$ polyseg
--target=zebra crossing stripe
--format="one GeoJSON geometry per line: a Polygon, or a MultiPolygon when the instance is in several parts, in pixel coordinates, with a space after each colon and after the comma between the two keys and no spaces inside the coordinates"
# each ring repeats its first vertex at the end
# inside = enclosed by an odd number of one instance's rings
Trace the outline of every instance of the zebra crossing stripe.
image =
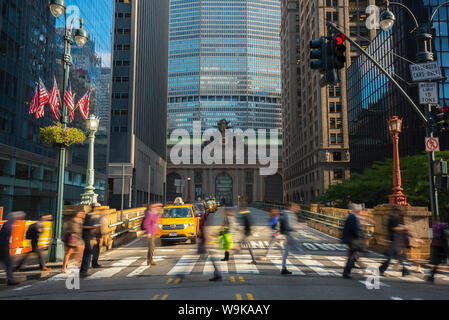
{"type": "Polygon", "coordinates": [[[205,275],[209,275],[214,273],[214,269],[213,264],[211,259],[215,259],[215,263],[216,263],[221,273],[228,273],[228,268],[227,261],[218,261],[221,259],[217,256],[215,256],[211,257],[210,254],[207,259],[203,270],[203,274],[205,275]]]}
{"type": "MultiPolygon", "coordinates": [[[[142,273],[146,270],[151,267],[151,265],[147,265],[147,261],[145,260],[140,267],[139,267],[126,276],[127,277],[134,277],[141,274],[142,273]]],[[[163,260],[164,257],[154,257],[154,261],[158,262],[163,260]]]]}
{"type": "Polygon", "coordinates": [[[86,280],[90,280],[102,278],[108,278],[113,276],[126,268],[134,262],[138,260],[140,258],[138,257],[131,257],[123,259],[115,263],[110,267],[106,269],[97,272],[86,278],[86,280]]]}
{"type": "Polygon", "coordinates": [[[167,274],[168,275],[186,274],[190,274],[200,256],[198,255],[186,255],[181,257],[181,258],[178,262],[167,274]]]}
{"type": "MultiPolygon", "coordinates": [[[[287,258],[286,263],[287,270],[291,271],[293,275],[304,275],[306,274],[297,267],[290,262],[287,258]]],[[[282,270],[282,260],[278,258],[272,258],[271,261],[279,270],[282,270]]]]}
{"type": "Polygon", "coordinates": [[[256,265],[250,263],[252,260],[251,256],[248,254],[244,255],[234,255],[235,265],[238,274],[246,274],[250,273],[255,274],[259,274],[259,270],[257,269],[256,265]]]}
{"type": "Polygon", "coordinates": [[[310,256],[306,255],[300,256],[302,255],[293,255],[294,257],[305,265],[312,270],[320,275],[328,275],[331,273],[335,275],[338,273],[333,272],[329,272],[323,268],[325,266],[318,261],[313,259],[312,260],[310,256]]]}

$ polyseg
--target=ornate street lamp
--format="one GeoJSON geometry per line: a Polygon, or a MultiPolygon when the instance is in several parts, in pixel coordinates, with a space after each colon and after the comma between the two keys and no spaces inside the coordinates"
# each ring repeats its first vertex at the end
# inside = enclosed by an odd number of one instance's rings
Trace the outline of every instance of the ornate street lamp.
{"type": "Polygon", "coordinates": [[[95,134],[99,127],[99,119],[92,113],[87,120],[86,118],[86,126],[89,132],[89,141],[88,162],[88,166],[86,176],[86,182],[85,193],[81,194],[82,199],[81,204],[86,205],[90,205],[99,203],[97,201],[98,195],[94,193],[95,188],[94,185],[94,150],[95,134]]]}
{"type": "MultiPolygon", "coordinates": [[[[72,20],[69,28],[68,26],[66,5],[64,0],[49,0],[49,9],[54,17],[58,18],[64,15],[65,27],[63,39],[64,43],[64,54],[62,58],[62,62],[64,67],[64,75],[63,92],[64,94],[68,86],[70,67],[72,66],[71,47],[74,44],[73,37],[77,45],[81,47],[86,43],[89,37],[83,26],[84,20],[76,17],[72,19],[72,20]],[[80,22],[80,29],[76,30],[74,37],[72,33],[74,24],[78,19],[80,22]]],[[[66,153],[66,148],[61,146],[59,152],[57,198],[57,205],[55,218],[53,228],[53,234],[51,243],[49,248],[48,259],[51,262],[62,261],[64,254],[64,246],[61,240],[62,232],[62,213],[64,204],[63,199],[64,184],[66,153]]],[[[60,121],[63,129],[65,129],[69,120],[68,108],[63,98],[62,103],[62,113],[60,121]]]]}
{"type": "Polygon", "coordinates": [[[380,16],[380,20],[379,23],[382,30],[386,31],[390,30],[393,26],[395,21],[395,15],[387,8],[385,11],[384,10],[380,16]]]}
{"type": "Polygon", "coordinates": [[[392,205],[410,206],[407,202],[407,196],[402,193],[403,189],[401,187],[401,176],[400,165],[398,144],[399,142],[399,134],[402,128],[402,120],[397,117],[398,116],[393,116],[388,122],[389,130],[392,137],[393,147],[393,194],[389,196],[389,204],[392,205]]]}

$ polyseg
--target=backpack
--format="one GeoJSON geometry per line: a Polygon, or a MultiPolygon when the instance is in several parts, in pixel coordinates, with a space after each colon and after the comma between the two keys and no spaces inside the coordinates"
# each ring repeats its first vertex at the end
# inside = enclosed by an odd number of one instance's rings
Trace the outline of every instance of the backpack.
{"type": "Polygon", "coordinates": [[[37,231],[37,223],[33,223],[35,224],[30,225],[26,233],[26,239],[31,240],[35,238],[37,231]]]}
{"type": "Polygon", "coordinates": [[[278,220],[279,226],[279,232],[282,234],[287,234],[289,230],[288,226],[287,215],[286,213],[281,213],[278,220]]]}

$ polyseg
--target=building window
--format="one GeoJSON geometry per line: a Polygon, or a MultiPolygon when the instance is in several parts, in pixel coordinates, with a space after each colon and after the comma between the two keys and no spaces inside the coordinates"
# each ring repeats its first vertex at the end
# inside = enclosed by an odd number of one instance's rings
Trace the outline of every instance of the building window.
{"type": "Polygon", "coordinates": [[[336,144],[336,134],[331,134],[330,137],[331,144],[336,144]]]}
{"type": "Polygon", "coordinates": [[[334,118],[330,118],[330,129],[336,129],[336,119],[334,118]]]}
{"type": "Polygon", "coordinates": [[[341,152],[333,152],[333,160],[336,161],[341,161],[342,159],[341,152]]]}
{"type": "Polygon", "coordinates": [[[338,129],[342,128],[342,118],[337,118],[336,121],[336,128],[338,129]]]}
{"type": "Polygon", "coordinates": [[[343,134],[338,134],[337,137],[337,143],[341,144],[342,142],[343,144],[343,134]]]}
{"type": "Polygon", "coordinates": [[[343,171],[339,169],[340,170],[334,170],[334,180],[342,180],[343,178],[343,171]]]}
{"type": "Polygon", "coordinates": [[[15,177],[18,179],[29,179],[29,169],[28,165],[19,163],[16,163],[15,177]]]}

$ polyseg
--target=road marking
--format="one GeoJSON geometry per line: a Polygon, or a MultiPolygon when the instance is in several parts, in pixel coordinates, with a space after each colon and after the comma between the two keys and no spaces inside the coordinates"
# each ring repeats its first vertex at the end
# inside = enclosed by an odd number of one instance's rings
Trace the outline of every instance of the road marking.
{"type": "Polygon", "coordinates": [[[173,279],[174,278],[169,278],[166,283],[167,284],[169,284],[173,279]]]}
{"type": "Polygon", "coordinates": [[[181,257],[181,258],[178,262],[167,274],[168,275],[186,274],[190,274],[200,256],[198,255],[186,255],[181,257]]]}
{"type": "Polygon", "coordinates": [[[404,300],[402,298],[398,297],[391,297],[392,300],[404,300]]]}
{"type": "MultiPolygon", "coordinates": [[[[318,261],[312,259],[311,256],[304,255],[304,256],[297,255],[293,255],[296,259],[300,261],[308,267],[320,275],[329,275],[329,272],[322,268],[320,268],[325,266],[318,261]]],[[[331,273],[335,274],[337,273],[333,272],[331,273]]]]}
{"type": "Polygon", "coordinates": [[[235,282],[235,277],[234,276],[230,276],[230,278],[231,282],[235,282]]]}
{"type": "Polygon", "coordinates": [[[79,273],[79,268],[75,266],[71,266],[67,267],[67,273],[63,273],[65,272],[56,275],[48,279],[48,281],[55,281],[62,280],[66,280],[69,275],[72,274],[79,273]]]}
{"type": "Polygon", "coordinates": [[[174,284],[178,284],[181,280],[181,278],[179,277],[177,277],[174,283],[174,284]]]}
{"type": "Polygon", "coordinates": [[[152,299],[153,300],[157,300],[157,299],[159,296],[159,294],[155,294],[152,299]]]}
{"type": "Polygon", "coordinates": [[[251,256],[248,254],[246,255],[234,255],[235,266],[238,273],[248,274],[247,273],[259,274],[259,270],[257,269],[256,265],[250,263],[252,260],[251,256]]]}
{"type": "Polygon", "coordinates": [[[13,289],[11,290],[16,291],[20,291],[27,288],[31,287],[31,285],[25,285],[25,286],[13,289]]]}
{"type": "Polygon", "coordinates": [[[221,273],[228,273],[228,268],[227,261],[219,261],[219,256],[215,255],[213,257],[209,255],[207,259],[203,270],[203,274],[206,275],[213,274],[215,270],[212,261],[212,259],[215,259],[215,262],[218,268],[221,273]]]}
{"type": "MultiPolygon", "coordinates": [[[[151,267],[151,265],[147,265],[147,261],[144,261],[141,266],[136,269],[126,276],[127,277],[134,277],[141,274],[142,273],[146,270],[151,267]]],[[[158,262],[163,260],[164,257],[154,257],[154,261],[158,262]]]]}
{"type": "MultiPolygon", "coordinates": [[[[287,265],[286,265],[288,270],[291,271],[293,275],[305,275],[305,273],[303,272],[293,264],[287,259],[286,261],[287,265]]],[[[282,271],[282,260],[279,258],[272,258],[274,259],[270,259],[273,264],[281,271],[282,271]]]]}
{"type": "Polygon", "coordinates": [[[102,278],[108,278],[113,276],[126,268],[134,262],[138,260],[140,258],[138,257],[127,257],[129,258],[122,259],[119,261],[115,263],[110,267],[106,269],[97,272],[90,276],[86,278],[86,280],[90,280],[102,278]]]}
{"type": "Polygon", "coordinates": [[[240,282],[245,282],[244,278],[241,276],[237,277],[239,278],[240,282]]]}
{"type": "Polygon", "coordinates": [[[254,298],[252,294],[251,293],[247,293],[248,300],[254,300],[254,298]]]}
{"type": "Polygon", "coordinates": [[[166,300],[168,296],[168,294],[164,294],[166,295],[162,296],[161,300],[166,300]]]}
{"type": "Polygon", "coordinates": [[[305,242],[303,242],[302,245],[308,249],[311,250],[316,251],[319,249],[317,248],[313,245],[313,244],[305,242]]]}
{"type": "Polygon", "coordinates": [[[237,294],[235,295],[237,300],[243,300],[241,294],[237,294]]]}

